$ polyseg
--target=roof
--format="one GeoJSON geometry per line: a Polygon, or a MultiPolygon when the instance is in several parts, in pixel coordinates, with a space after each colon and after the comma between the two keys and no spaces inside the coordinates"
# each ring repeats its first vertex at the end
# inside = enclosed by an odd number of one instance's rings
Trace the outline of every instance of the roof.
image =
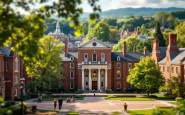
{"type": "Polygon", "coordinates": [[[66,54],[61,54],[62,61],[73,61],[70,59],[71,55],[72,56],[76,59],[72,60],[75,61],[77,61],[78,57],[78,52],[69,52],[67,56],[64,55],[66,54]]]}
{"type": "Polygon", "coordinates": [[[0,55],[2,53],[6,56],[12,56],[10,55],[11,53],[11,46],[6,46],[2,48],[0,48],[0,55]]]}
{"type": "Polygon", "coordinates": [[[142,57],[149,56],[152,54],[149,52],[148,51],[146,55],[145,56],[143,52],[127,52],[125,57],[123,56],[123,52],[111,52],[111,55],[112,61],[117,61],[117,57],[120,56],[120,61],[128,62],[132,62],[133,60],[133,62],[140,61],[142,57]]]}

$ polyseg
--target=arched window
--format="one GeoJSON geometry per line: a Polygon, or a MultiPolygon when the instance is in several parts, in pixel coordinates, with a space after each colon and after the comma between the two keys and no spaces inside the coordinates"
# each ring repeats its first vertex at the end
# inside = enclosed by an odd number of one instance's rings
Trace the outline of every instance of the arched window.
{"type": "Polygon", "coordinates": [[[117,84],[117,89],[120,89],[121,87],[121,83],[119,81],[117,84]]]}
{"type": "Polygon", "coordinates": [[[93,60],[91,61],[95,61],[93,62],[97,61],[97,56],[94,52],[93,56],[93,60]]]}
{"type": "Polygon", "coordinates": [[[73,61],[74,59],[73,55],[72,57],[71,55],[70,60],[73,61]]]}
{"type": "Polygon", "coordinates": [[[117,56],[117,61],[120,61],[120,56],[117,56]]]}
{"type": "Polygon", "coordinates": [[[16,56],[15,63],[14,68],[15,66],[15,72],[18,72],[18,60],[16,56]]]}
{"type": "Polygon", "coordinates": [[[70,78],[73,79],[74,77],[74,73],[71,69],[70,74],[70,78]]]}
{"type": "Polygon", "coordinates": [[[118,69],[117,74],[117,78],[119,79],[121,77],[120,72],[118,69]]]}

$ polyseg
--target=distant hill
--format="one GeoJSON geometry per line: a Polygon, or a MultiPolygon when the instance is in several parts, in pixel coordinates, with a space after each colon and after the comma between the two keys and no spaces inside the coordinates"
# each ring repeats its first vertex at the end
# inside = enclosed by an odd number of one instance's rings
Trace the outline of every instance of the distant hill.
{"type": "MultiPolygon", "coordinates": [[[[174,7],[164,8],[149,8],[143,7],[139,8],[135,8],[127,7],[129,8],[124,8],[114,9],[106,11],[100,13],[99,12],[100,16],[101,19],[106,18],[121,18],[129,16],[154,16],[155,13],[160,12],[170,12],[174,11],[185,10],[185,8],[178,8],[174,7]]],[[[89,13],[84,12],[86,13],[82,14],[80,20],[88,20],[89,18],[89,13]]],[[[53,15],[54,16],[50,17],[58,20],[59,18],[57,16],[53,15]]]]}

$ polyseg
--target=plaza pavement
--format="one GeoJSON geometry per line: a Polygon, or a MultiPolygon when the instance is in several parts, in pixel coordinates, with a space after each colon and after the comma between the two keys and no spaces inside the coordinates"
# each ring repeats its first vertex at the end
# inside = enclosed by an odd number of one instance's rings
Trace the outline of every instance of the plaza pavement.
{"type": "MultiPolygon", "coordinates": [[[[64,101],[61,112],[61,114],[65,114],[70,111],[80,112],[80,115],[90,114],[94,115],[98,113],[102,115],[108,115],[113,112],[119,112],[120,114],[121,115],[128,115],[127,113],[123,111],[123,104],[126,103],[127,103],[128,107],[128,110],[134,110],[151,109],[156,107],[154,106],[173,106],[165,101],[156,101],[158,100],[150,101],[128,101],[110,100],[104,100],[104,97],[85,97],[84,100],[76,100],[76,102],[70,103],[66,103],[66,101],[64,101]]],[[[28,106],[37,105],[37,108],[40,109],[53,110],[53,102],[51,101],[44,101],[41,103],[33,102],[29,101],[27,102],[28,106]]]]}

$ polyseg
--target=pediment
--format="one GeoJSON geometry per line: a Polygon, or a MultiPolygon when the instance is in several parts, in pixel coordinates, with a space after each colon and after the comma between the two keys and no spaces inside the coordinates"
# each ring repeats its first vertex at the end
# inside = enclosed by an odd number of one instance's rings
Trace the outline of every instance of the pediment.
{"type": "Polygon", "coordinates": [[[93,38],[93,39],[81,45],[80,48],[110,48],[110,46],[101,41],[96,39],[97,38],[93,38]]]}

